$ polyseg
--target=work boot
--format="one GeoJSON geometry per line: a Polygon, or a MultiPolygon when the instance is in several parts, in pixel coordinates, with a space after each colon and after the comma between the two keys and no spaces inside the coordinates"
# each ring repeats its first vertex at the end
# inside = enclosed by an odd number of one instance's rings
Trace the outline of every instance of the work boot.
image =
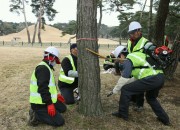
{"type": "Polygon", "coordinates": [[[39,123],[40,122],[36,119],[35,112],[31,109],[30,108],[29,113],[28,125],[33,126],[37,126],[39,123]]]}
{"type": "Polygon", "coordinates": [[[165,121],[158,117],[157,116],[157,120],[164,124],[164,125],[169,126],[172,124],[168,121],[165,121]]]}
{"type": "Polygon", "coordinates": [[[118,112],[113,112],[112,115],[116,117],[124,119],[126,121],[128,121],[128,118],[124,117],[118,112]]]}

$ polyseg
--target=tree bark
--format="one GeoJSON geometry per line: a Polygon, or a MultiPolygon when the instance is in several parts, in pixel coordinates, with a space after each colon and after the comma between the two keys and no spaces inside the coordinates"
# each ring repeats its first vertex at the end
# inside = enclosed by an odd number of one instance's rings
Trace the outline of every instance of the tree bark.
{"type": "Polygon", "coordinates": [[[174,73],[176,70],[178,65],[180,54],[180,42],[179,41],[175,41],[173,45],[172,50],[173,50],[172,57],[174,60],[174,61],[171,66],[170,66],[164,71],[166,78],[166,79],[170,80],[174,79],[174,73]]]}
{"type": "Polygon", "coordinates": [[[148,30],[148,37],[149,41],[152,41],[152,10],[153,4],[153,0],[150,0],[150,4],[149,17],[148,30]]]}
{"type": "Polygon", "coordinates": [[[24,0],[22,0],[23,8],[23,13],[25,22],[26,28],[28,39],[28,43],[31,43],[31,40],[29,31],[27,22],[26,18],[25,7],[24,0]]]}
{"type": "Polygon", "coordinates": [[[164,36],[165,24],[166,20],[169,10],[169,6],[170,0],[160,0],[159,7],[157,13],[155,25],[154,41],[155,44],[158,45],[163,45],[164,40],[164,36]]]}
{"type": "Polygon", "coordinates": [[[41,20],[42,16],[42,0],[40,0],[40,4],[39,17],[39,22],[38,35],[38,42],[41,43],[42,43],[41,37],[41,33],[42,23],[42,18],[41,20]]]}
{"type": "Polygon", "coordinates": [[[100,12],[100,16],[97,30],[98,34],[98,38],[99,36],[99,34],[102,20],[102,0],[99,0],[99,4],[100,12]]]}
{"type": "Polygon", "coordinates": [[[34,27],[34,32],[32,42],[32,44],[35,43],[36,33],[37,29],[37,25],[39,20],[38,19],[40,18],[37,18],[37,21],[34,27]]]}
{"type": "Polygon", "coordinates": [[[80,92],[81,100],[78,106],[78,112],[82,114],[88,116],[98,116],[102,114],[103,114],[102,106],[101,103],[100,90],[101,86],[100,81],[100,72],[99,61],[98,57],[87,51],[86,52],[86,48],[88,48],[98,52],[97,33],[97,18],[96,20],[97,12],[97,0],[77,0],[77,37],[78,57],[78,71],[79,75],[78,84],[80,92]]]}

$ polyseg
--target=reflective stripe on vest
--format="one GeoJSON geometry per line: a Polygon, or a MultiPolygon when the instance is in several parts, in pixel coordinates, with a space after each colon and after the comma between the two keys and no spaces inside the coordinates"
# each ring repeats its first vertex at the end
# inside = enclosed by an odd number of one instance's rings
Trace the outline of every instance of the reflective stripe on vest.
{"type": "Polygon", "coordinates": [[[140,79],[145,77],[153,75],[157,75],[159,73],[163,73],[162,70],[154,70],[152,66],[146,61],[146,55],[144,53],[138,52],[134,52],[130,54],[126,57],[131,60],[133,64],[133,67],[142,66],[149,66],[149,68],[136,68],[132,70],[132,74],[136,79],[140,79]]]}
{"type": "MultiPolygon", "coordinates": [[[[64,82],[68,84],[72,84],[74,82],[75,78],[74,77],[70,77],[66,76],[62,67],[61,68],[60,70],[59,81],[64,82]]],[[[66,56],[70,61],[71,65],[73,69],[73,71],[77,71],[76,70],[73,59],[71,55],[67,56],[66,56]]]]}
{"type": "Polygon", "coordinates": [[[134,51],[140,50],[138,51],[143,52],[143,49],[141,49],[145,46],[144,45],[148,40],[146,38],[142,37],[141,38],[138,42],[134,47],[132,51],[132,52],[131,51],[131,47],[132,43],[129,39],[128,42],[128,51],[129,53],[136,52],[134,51]]]}
{"type": "MultiPolygon", "coordinates": [[[[38,90],[37,79],[35,75],[35,69],[31,77],[30,86],[30,103],[39,104],[46,104],[44,103],[43,103],[42,98],[40,94],[39,92],[38,94],[38,90]]],[[[56,103],[57,101],[57,89],[55,83],[55,81],[53,73],[51,69],[46,63],[42,61],[38,66],[40,65],[44,65],[45,66],[49,69],[50,75],[50,80],[48,85],[50,94],[51,94],[51,99],[53,103],[56,103]]]]}

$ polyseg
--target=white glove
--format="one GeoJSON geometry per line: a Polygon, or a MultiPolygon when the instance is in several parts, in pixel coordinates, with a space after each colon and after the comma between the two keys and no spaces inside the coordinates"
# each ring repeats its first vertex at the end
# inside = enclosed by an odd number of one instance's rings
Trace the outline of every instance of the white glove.
{"type": "Polygon", "coordinates": [[[113,90],[114,95],[115,94],[119,93],[122,87],[126,84],[127,84],[127,83],[130,79],[131,78],[126,78],[120,77],[120,78],[117,83],[113,90]]]}
{"type": "Polygon", "coordinates": [[[133,82],[137,80],[137,79],[133,77],[131,78],[130,78],[128,82],[126,84],[132,83],[133,82]]]}
{"type": "Polygon", "coordinates": [[[78,77],[78,72],[77,71],[69,70],[68,72],[68,76],[71,77],[78,77]]]}

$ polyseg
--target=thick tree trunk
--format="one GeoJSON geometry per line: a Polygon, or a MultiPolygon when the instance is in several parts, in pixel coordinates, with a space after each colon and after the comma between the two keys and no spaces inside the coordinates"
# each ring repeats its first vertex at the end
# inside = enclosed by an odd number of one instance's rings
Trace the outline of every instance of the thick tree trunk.
{"type": "Polygon", "coordinates": [[[174,41],[176,42],[174,43],[172,48],[173,50],[172,58],[173,57],[175,59],[171,66],[168,67],[164,72],[166,76],[166,79],[171,80],[174,78],[174,72],[175,72],[178,65],[180,54],[180,43],[178,41],[174,41]]]}
{"type": "Polygon", "coordinates": [[[159,45],[163,45],[164,40],[164,36],[165,24],[166,20],[169,10],[169,4],[170,0],[160,0],[159,7],[157,13],[155,25],[155,27],[154,40],[155,44],[159,45]]]}
{"type": "Polygon", "coordinates": [[[78,84],[80,92],[81,100],[78,107],[78,111],[82,114],[88,116],[97,116],[103,114],[101,102],[100,91],[101,86],[100,81],[100,72],[99,61],[98,57],[94,55],[87,51],[86,52],[86,48],[92,49],[93,50],[97,52],[98,51],[97,34],[97,21],[96,17],[97,13],[97,0],[77,0],[77,36],[78,56],[78,69],[79,77],[78,84]]]}
{"type": "Polygon", "coordinates": [[[24,0],[22,0],[23,8],[23,13],[25,22],[26,28],[28,39],[28,43],[31,43],[31,40],[29,31],[27,22],[26,18],[25,7],[24,0]]]}

